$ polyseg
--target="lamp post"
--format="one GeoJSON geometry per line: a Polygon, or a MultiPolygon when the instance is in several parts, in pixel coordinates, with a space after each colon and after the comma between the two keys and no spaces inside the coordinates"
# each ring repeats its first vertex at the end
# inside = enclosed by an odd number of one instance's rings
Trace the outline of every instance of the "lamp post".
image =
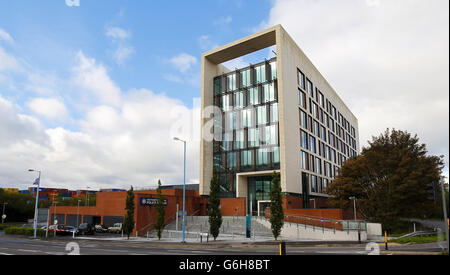
{"type": "Polygon", "coordinates": [[[180,141],[184,143],[184,174],[183,193],[183,208],[182,225],[182,242],[185,243],[185,203],[185,197],[186,179],[186,141],[180,139],[176,137],[173,139],[176,141],[180,141]]]}
{"type": "Polygon", "coordinates": [[[2,221],[2,225],[4,223],[5,215],[5,205],[9,204],[6,202],[4,202],[3,204],[3,208],[2,221]]]}
{"type": "Polygon", "coordinates": [[[78,230],[79,222],[79,207],[81,200],[78,200],[78,204],[77,217],[77,228],[78,230]]]}
{"type": "Polygon", "coordinates": [[[357,220],[356,207],[356,197],[354,196],[352,197],[349,198],[349,199],[354,201],[354,218],[355,222],[357,220]]]}
{"type": "Polygon", "coordinates": [[[41,171],[37,171],[33,169],[30,169],[27,171],[32,172],[38,172],[38,185],[36,195],[35,211],[34,216],[34,238],[36,238],[37,223],[38,213],[38,207],[39,195],[40,183],[41,171]]]}

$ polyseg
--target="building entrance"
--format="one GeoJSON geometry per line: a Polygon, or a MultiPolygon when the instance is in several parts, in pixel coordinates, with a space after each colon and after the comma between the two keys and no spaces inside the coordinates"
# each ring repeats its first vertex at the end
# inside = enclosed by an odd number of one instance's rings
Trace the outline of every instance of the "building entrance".
{"type": "Polygon", "coordinates": [[[269,206],[270,208],[270,192],[272,185],[272,176],[266,177],[248,177],[248,187],[247,208],[248,206],[247,212],[253,216],[263,216],[265,208],[269,206]]]}

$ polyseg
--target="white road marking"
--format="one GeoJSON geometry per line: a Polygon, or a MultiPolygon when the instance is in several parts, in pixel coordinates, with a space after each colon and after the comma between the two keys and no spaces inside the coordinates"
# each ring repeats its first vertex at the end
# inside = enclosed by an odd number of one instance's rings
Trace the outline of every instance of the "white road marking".
{"type": "Polygon", "coordinates": [[[33,250],[19,249],[17,250],[20,251],[24,252],[37,253],[42,253],[42,251],[33,250]]]}

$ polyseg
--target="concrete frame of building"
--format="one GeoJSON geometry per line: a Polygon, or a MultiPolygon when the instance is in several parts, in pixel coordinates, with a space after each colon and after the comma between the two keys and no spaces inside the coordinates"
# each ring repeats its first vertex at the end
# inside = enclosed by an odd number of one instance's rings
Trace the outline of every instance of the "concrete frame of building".
{"type": "MultiPolygon", "coordinates": [[[[202,55],[201,100],[202,117],[201,122],[202,137],[200,151],[200,195],[209,196],[210,186],[213,169],[213,141],[207,137],[209,133],[205,133],[205,127],[211,122],[211,115],[203,113],[206,107],[213,106],[214,90],[213,83],[215,77],[232,71],[221,64],[225,62],[271,46],[276,46],[279,125],[280,169],[274,170],[236,173],[236,198],[247,198],[247,179],[254,176],[265,175],[271,175],[274,171],[280,173],[282,192],[287,194],[284,198],[286,207],[298,207],[305,191],[302,184],[302,172],[307,172],[310,179],[313,172],[301,169],[301,129],[300,125],[298,84],[299,70],[306,76],[308,81],[314,83],[315,88],[319,90],[326,98],[339,112],[353,128],[352,134],[354,139],[353,143],[354,153],[359,154],[359,141],[358,120],[341,99],[334,90],[280,24],[218,48],[207,52],[202,55]]],[[[310,183],[308,193],[313,198],[319,201],[328,198],[326,194],[311,192],[310,183]]],[[[338,168],[331,164],[334,172],[338,168]]]]}

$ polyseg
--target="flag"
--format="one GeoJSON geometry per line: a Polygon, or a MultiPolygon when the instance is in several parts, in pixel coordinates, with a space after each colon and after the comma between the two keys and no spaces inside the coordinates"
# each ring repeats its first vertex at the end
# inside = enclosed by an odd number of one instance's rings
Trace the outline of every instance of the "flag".
{"type": "Polygon", "coordinates": [[[33,185],[39,185],[39,178],[38,178],[34,181],[33,185]]]}

